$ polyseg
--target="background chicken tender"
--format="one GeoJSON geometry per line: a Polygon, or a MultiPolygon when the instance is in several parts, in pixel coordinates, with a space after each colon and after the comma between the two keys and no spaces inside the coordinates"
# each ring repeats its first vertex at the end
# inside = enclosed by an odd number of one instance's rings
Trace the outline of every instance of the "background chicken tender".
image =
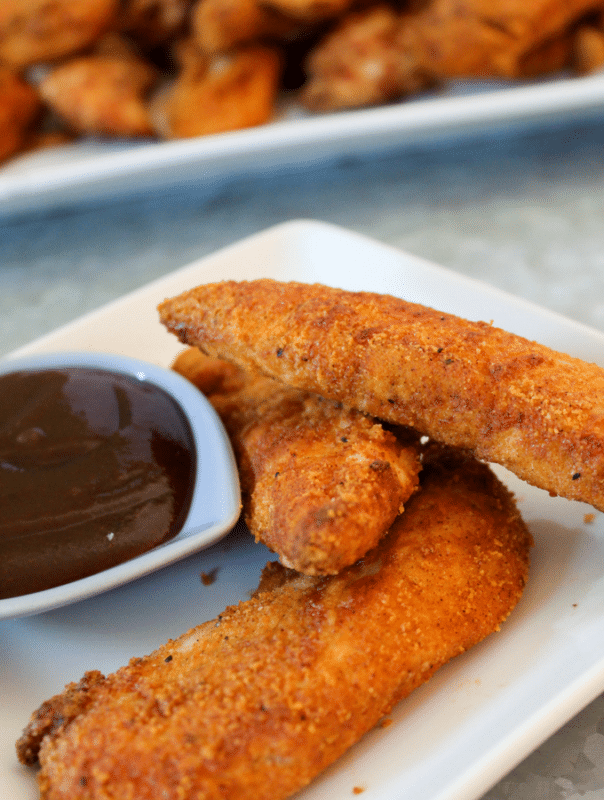
{"type": "Polygon", "coordinates": [[[216,133],[258,125],[266,122],[273,116],[281,69],[281,56],[279,51],[265,47],[247,47],[208,61],[200,54],[198,64],[194,65],[190,62],[176,81],[167,97],[163,108],[168,136],[177,138],[216,133]]]}
{"type": "MultiPolygon", "coordinates": [[[[402,100],[462,78],[523,79],[565,71],[584,75],[604,65],[604,0],[535,0],[531,4],[516,0],[412,0],[403,3],[393,0],[126,0],[4,0],[0,4],[0,64],[12,68],[38,92],[39,76],[51,67],[63,68],[62,81],[74,86],[74,102],[70,103],[57,78],[40,84],[41,104],[51,112],[41,116],[39,134],[50,124],[61,133],[77,130],[112,136],[151,135],[159,139],[197,137],[265,124],[295,108],[313,113],[371,106],[402,100]],[[153,91],[131,92],[118,73],[125,65],[101,67],[104,77],[87,75],[94,69],[78,60],[99,55],[99,39],[119,35],[159,78],[153,91]],[[198,51],[196,57],[181,58],[185,49],[198,51]],[[89,127],[83,124],[84,118],[101,122],[89,127]]],[[[25,146],[33,149],[56,139],[36,134],[25,146]]],[[[5,147],[0,159],[9,157],[15,148],[5,147]]],[[[22,123],[15,121],[17,140],[22,123]]]]}
{"type": "Polygon", "coordinates": [[[111,26],[116,17],[119,0],[36,0],[3,0],[0,4],[0,62],[18,68],[41,62],[51,61],[79,51],[90,45],[111,26]]]}
{"type": "Polygon", "coordinates": [[[270,564],[255,596],[163,646],[147,657],[137,658],[104,680],[96,671],[47,702],[34,715],[17,748],[23,761],[31,763],[39,753],[41,795],[49,800],[112,800],[126,797],[148,800],[202,797],[211,800],[282,800],[302,788],[364,735],[400,700],[429,678],[437,668],[499,628],[519,600],[527,577],[530,538],[509,494],[485,465],[463,456],[439,452],[428,454],[421,487],[385,538],[365,559],[329,578],[313,578],[270,564]]]}
{"type": "Polygon", "coordinates": [[[407,46],[424,69],[439,79],[449,79],[455,77],[517,77],[522,73],[520,65],[524,57],[540,45],[561,34],[573,22],[601,6],[599,0],[534,0],[528,3],[523,0],[470,0],[461,4],[455,0],[432,0],[415,15],[406,16],[404,32],[407,46]]]}
{"type": "Polygon", "coordinates": [[[41,111],[41,104],[37,94],[33,89],[11,70],[0,66],[0,160],[20,151],[25,145],[32,124],[41,111]]]}
{"type": "Polygon", "coordinates": [[[178,36],[184,35],[187,29],[188,16],[193,0],[123,0],[120,9],[118,27],[122,32],[129,34],[143,49],[148,50],[172,41],[178,36]]]}
{"type": "Polygon", "coordinates": [[[257,0],[202,0],[194,6],[191,22],[193,38],[201,50],[208,53],[227,52],[243,44],[248,44],[256,40],[269,40],[286,41],[302,28],[301,23],[284,15],[274,8],[257,0]]]}
{"type": "Polygon", "coordinates": [[[572,61],[575,71],[581,75],[589,74],[604,66],[604,25],[603,14],[599,16],[590,23],[579,27],[574,38],[572,54],[572,61]]]}
{"type": "Polygon", "coordinates": [[[51,71],[41,82],[39,89],[41,97],[47,104],[64,122],[77,131],[90,134],[111,134],[125,136],[151,136],[154,130],[145,100],[146,94],[157,78],[156,70],[148,63],[138,58],[107,55],[92,55],[72,59],[51,71]]]}
{"type": "Polygon", "coordinates": [[[386,102],[415,93],[429,86],[433,81],[432,77],[422,69],[412,53],[402,46],[399,37],[401,26],[401,15],[389,6],[382,4],[346,15],[321,41],[310,53],[305,64],[307,78],[301,96],[302,103],[308,108],[315,111],[360,107],[386,102]]]}
{"type": "Polygon", "coordinates": [[[245,520],[252,534],[277,554],[284,565],[310,575],[333,575],[362,557],[378,543],[418,486],[419,460],[419,437],[414,432],[400,431],[398,437],[385,430],[376,420],[315,395],[286,387],[275,381],[238,370],[226,362],[208,358],[195,348],[185,351],[174,363],[174,369],[192,381],[208,398],[220,416],[229,434],[238,463],[245,520]]]}

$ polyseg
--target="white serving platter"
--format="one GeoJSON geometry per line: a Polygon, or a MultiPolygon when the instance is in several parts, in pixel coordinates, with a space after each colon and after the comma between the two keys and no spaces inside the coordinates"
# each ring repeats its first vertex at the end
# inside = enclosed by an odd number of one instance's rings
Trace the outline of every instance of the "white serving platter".
{"type": "MultiPolygon", "coordinates": [[[[530,579],[524,597],[502,629],[444,667],[426,684],[393,709],[391,726],[376,728],[296,798],[300,800],[349,800],[356,786],[367,800],[473,800],[481,796],[516,764],[604,689],[604,519],[590,507],[550,496],[497,469],[517,495],[518,505],[535,538],[530,579]]],[[[388,292],[472,319],[481,319],[591,361],[603,360],[604,335],[492,288],[356,234],[313,221],[296,221],[275,227],[173,273],[19,350],[15,356],[74,348],[122,353],[168,366],[180,346],[158,323],[155,306],[165,297],[206,281],[263,277],[322,282],[346,288],[388,292]]],[[[124,586],[64,608],[20,619],[0,621],[0,794],[1,800],[33,800],[38,797],[34,771],[17,764],[13,744],[36,706],[90,669],[108,672],[219,613],[225,606],[247,598],[271,554],[239,526],[225,538],[202,552],[124,586]]]]}
{"type": "Polygon", "coordinates": [[[386,106],[310,116],[292,106],[271,123],[254,128],[178,141],[130,143],[119,141],[87,140],[18,157],[0,167],[0,218],[36,211],[75,206],[83,202],[99,201],[171,187],[192,187],[211,193],[216,183],[225,177],[242,172],[257,172],[286,167],[300,168],[344,157],[474,133],[495,126],[513,126],[554,119],[564,119],[573,114],[602,114],[604,101],[604,73],[584,77],[557,76],[527,83],[504,81],[478,81],[454,83],[435,93],[430,93],[386,106]]]}

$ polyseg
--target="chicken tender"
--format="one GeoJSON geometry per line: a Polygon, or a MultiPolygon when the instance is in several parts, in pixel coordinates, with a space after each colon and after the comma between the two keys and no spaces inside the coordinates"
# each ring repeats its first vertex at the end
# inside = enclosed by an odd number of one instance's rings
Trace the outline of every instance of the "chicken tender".
{"type": "Polygon", "coordinates": [[[503,0],[496,4],[489,0],[468,0],[462,4],[454,0],[433,0],[414,14],[405,17],[402,35],[408,49],[425,69],[437,78],[474,77],[501,77],[516,78],[523,75],[523,61],[526,55],[550,40],[559,36],[584,15],[602,6],[599,0],[534,0],[528,3],[523,0],[503,0]]]}
{"type": "Polygon", "coordinates": [[[90,45],[112,25],[117,15],[119,0],[33,0],[1,0],[0,5],[0,62],[18,69],[40,62],[51,61],[80,51],[90,45]]]}
{"type": "Polygon", "coordinates": [[[163,135],[170,138],[183,138],[216,133],[256,126],[266,122],[273,116],[279,87],[282,63],[281,54],[277,49],[261,46],[251,46],[241,48],[221,57],[209,59],[201,52],[194,56],[190,48],[182,71],[157,114],[165,119],[163,135]]]}
{"type": "Polygon", "coordinates": [[[189,12],[192,4],[192,0],[123,0],[119,20],[119,28],[132,36],[134,40],[146,50],[151,49],[172,40],[176,37],[185,33],[187,29],[189,12]]]}
{"type": "Polygon", "coordinates": [[[378,5],[346,15],[335,28],[312,49],[306,61],[307,79],[300,97],[302,104],[314,111],[326,111],[367,106],[390,101],[419,91],[429,86],[433,82],[431,76],[422,69],[410,49],[401,46],[399,35],[401,24],[401,15],[390,6],[378,5]]]}
{"type": "Polygon", "coordinates": [[[571,29],[538,45],[533,49],[523,54],[518,60],[516,68],[516,78],[529,79],[555,73],[572,67],[575,71],[574,55],[576,50],[576,38],[575,31],[571,29]]]}
{"type": "Polygon", "coordinates": [[[131,137],[150,136],[154,131],[146,102],[146,94],[157,78],[156,69],[142,59],[107,55],[92,55],[72,59],[51,71],[39,84],[40,95],[59,117],[76,131],[92,134],[104,134],[131,137]]]}
{"type": "Polygon", "coordinates": [[[354,0],[320,0],[320,3],[315,0],[271,0],[267,3],[270,7],[294,19],[317,25],[323,22],[331,20],[346,12],[353,4],[354,0]]]}
{"type": "Polygon", "coordinates": [[[254,40],[274,39],[280,41],[286,40],[302,29],[300,22],[286,16],[270,6],[256,0],[199,0],[193,8],[191,20],[192,36],[201,50],[208,53],[226,52],[243,44],[248,44],[254,40]]]}
{"type": "Polygon", "coordinates": [[[600,24],[588,24],[580,26],[576,32],[573,44],[572,62],[576,73],[582,75],[586,75],[601,69],[604,65],[604,22],[601,18],[595,21],[600,24]]]}
{"type": "Polygon", "coordinates": [[[39,782],[42,800],[85,800],[202,798],[209,800],[282,800],[303,787],[365,734],[400,700],[429,678],[438,667],[500,627],[520,597],[527,577],[530,537],[508,493],[486,466],[466,457],[446,453],[428,456],[421,489],[381,542],[366,558],[329,579],[304,576],[270,563],[255,596],[194,629],[103,679],[94,672],[47,702],[34,715],[17,746],[21,760],[31,764],[39,753],[39,782]]]}
{"type": "Polygon", "coordinates": [[[178,354],[172,365],[172,368],[195,385],[207,397],[214,397],[218,400],[223,397],[239,392],[251,378],[246,372],[235,365],[221,359],[206,357],[197,347],[190,347],[178,354]]]}
{"type": "Polygon", "coordinates": [[[580,54],[597,50],[596,35],[585,35],[586,45],[573,46],[572,23],[598,4],[592,0],[578,0],[565,4],[544,0],[537,3],[522,4],[517,0],[507,0],[494,4],[489,0],[472,0],[462,5],[454,0],[433,0],[401,12],[383,4],[372,5],[347,15],[317,43],[306,60],[307,79],[301,94],[301,102],[312,111],[325,111],[366,106],[390,101],[416,93],[436,83],[460,77],[484,78],[489,77],[528,78],[559,70],[572,64],[574,50],[580,54]]]}
{"type": "Polygon", "coordinates": [[[400,431],[398,439],[373,419],[313,394],[288,388],[273,380],[240,371],[238,387],[231,364],[204,356],[196,349],[181,354],[173,368],[190,379],[206,394],[228,431],[238,463],[245,521],[253,535],[278,554],[282,564],[310,575],[334,574],[359,559],[381,539],[417,487],[420,465],[417,433],[400,431]]]}
{"type": "Polygon", "coordinates": [[[41,104],[36,92],[11,70],[0,66],[0,162],[19,151],[26,145],[29,129],[38,116],[41,110],[41,104]]]}
{"type": "Polygon", "coordinates": [[[472,322],[394,297],[366,292],[351,292],[318,285],[261,280],[241,283],[229,281],[201,286],[160,305],[161,320],[180,339],[213,356],[224,358],[303,390],[312,391],[389,422],[412,427],[435,440],[474,451],[477,457],[503,465],[525,480],[556,495],[583,501],[604,511],[604,370],[482,322],[472,322]]]}

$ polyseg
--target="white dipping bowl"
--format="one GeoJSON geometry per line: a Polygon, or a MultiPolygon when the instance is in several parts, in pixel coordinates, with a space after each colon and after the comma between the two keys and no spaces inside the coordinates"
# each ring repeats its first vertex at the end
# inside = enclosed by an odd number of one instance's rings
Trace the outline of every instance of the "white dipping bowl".
{"type": "Polygon", "coordinates": [[[11,372],[72,367],[93,368],[126,375],[161,388],[175,399],[189,423],[196,447],[196,474],[190,509],[181,530],[175,537],[132,559],[88,577],[42,591],[0,600],[0,619],[30,615],[69,604],[109,590],[163,567],[212,544],[229,532],[239,517],[241,506],[241,498],[237,467],[226,431],[212,406],[198,389],[176,372],[138,359],[112,354],[88,352],[57,352],[4,360],[0,362],[0,376],[11,372]]]}

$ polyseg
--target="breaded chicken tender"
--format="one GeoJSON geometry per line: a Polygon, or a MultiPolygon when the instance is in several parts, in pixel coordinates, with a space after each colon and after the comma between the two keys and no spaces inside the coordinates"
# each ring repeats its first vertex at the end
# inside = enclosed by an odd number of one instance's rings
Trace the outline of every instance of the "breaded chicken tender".
{"type": "Polygon", "coordinates": [[[163,99],[158,113],[164,120],[162,134],[168,138],[184,138],[252,127],[266,122],[273,116],[280,82],[282,60],[280,51],[274,48],[256,45],[237,49],[226,55],[210,58],[200,52],[196,56],[192,48],[188,46],[183,68],[167,96],[163,99]]]}
{"type": "Polygon", "coordinates": [[[300,100],[311,111],[328,111],[383,103],[414,94],[436,83],[458,78],[528,78],[554,72],[569,66],[588,71],[583,62],[593,63],[598,56],[599,45],[595,30],[581,33],[582,43],[574,44],[573,24],[586,12],[599,5],[598,0],[575,0],[566,4],[551,0],[527,3],[516,0],[471,0],[462,4],[453,0],[433,0],[402,10],[382,4],[370,5],[347,15],[317,43],[306,59],[307,78],[300,100]]]}
{"type": "Polygon", "coordinates": [[[354,0],[266,0],[269,6],[294,19],[314,24],[318,24],[336,18],[347,11],[353,4],[354,0]]]}
{"type": "Polygon", "coordinates": [[[218,413],[230,437],[238,463],[245,521],[252,534],[279,555],[282,564],[309,575],[334,574],[358,560],[379,542],[418,486],[419,460],[419,437],[413,432],[401,431],[398,438],[369,417],[313,394],[288,388],[276,381],[241,371],[234,375],[233,366],[223,361],[208,358],[195,348],[183,353],[174,364],[174,369],[192,381],[208,398],[218,413]]]}
{"type": "Polygon", "coordinates": [[[576,72],[578,67],[575,61],[576,41],[577,35],[572,27],[570,29],[540,44],[533,49],[526,52],[517,61],[515,77],[529,79],[555,73],[572,67],[576,72]]]}
{"type": "Polygon", "coordinates": [[[520,597],[527,577],[530,538],[509,494],[487,467],[469,458],[446,453],[427,457],[422,487],[379,546],[358,563],[329,578],[312,578],[270,563],[254,597],[225,612],[103,679],[96,671],[47,702],[34,715],[17,746],[21,760],[31,764],[39,753],[39,786],[42,800],[177,800],[182,797],[215,800],[282,800],[302,788],[364,735],[400,700],[429,678],[437,668],[499,628],[520,597]]]}
{"type": "Polygon", "coordinates": [[[0,5],[0,62],[18,69],[40,62],[52,61],[79,51],[89,46],[113,24],[119,7],[119,0],[1,0],[0,5]]]}
{"type": "Polygon", "coordinates": [[[0,66],[0,162],[19,151],[25,146],[30,127],[41,111],[41,103],[34,89],[26,83],[11,70],[0,66]]]}
{"type": "Polygon", "coordinates": [[[201,286],[160,305],[161,321],[182,340],[215,357],[223,358],[303,390],[312,391],[392,423],[412,427],[435,440],[474,451],[477,457],[503,465],[525,480],[555,495],[586,502],[604,511],[604,369],[481,322],[472,322],[391,296],[365,292],[352,292],[324,286],[262,280],[238,283],[231,281],[201,286]]]}
{"type": "Polygon", "coordinates": [[[280,41],[287,40],[295,33],[301,30],[300,22],[284,15],[274,8],[257,0],[199,0],[193,8],[191,18],[192,36],[201,50],[207,53],[226,52],[243,44],[247,44],[255,40],[274,39],[280,41]]]}
{"type": "Polygon", "coordinates": [[[400,45],[401,14],[389,6],[381,4],[348,14],[310,52],[305,65],[307,77],[300,99],[305,106],[314,111],[326,111],[367,106],[390,101],[415,93],[432,84],[432,77],[422,69],[411,51],[400,45]]]}
{"type": "Polygon", "coordinates": [[[183,35],[187,29],[189,11],[193,0],[123,0],[120,12],[118,25],[119,29],[131,35],[135,41],[145,49],[150,49],[172,40],[179,35],[183,35]]]}
{"type": "Polygon", "coordinates": [[[90,55],[72,59],[54,69],[40,82],[39,89],[40,95],[48,105],[59,117],[76,131],[91,134],[104,134],[129,137],[150,136],[154,130],[146,103],[147,92],[157,79],[157,73],[151,64],[134,56],[90,55]]]}
{"type": "Polygon", "coordinates": [[[422,67],[437,78],[474,77],[501,77],[516,78],[524,75],[523,62],[527,55],[551,40],[559,37],[573,23],[589,12],[601,7],[599,0],[531,0],[501,0],[497,4],[490,0],[467,0],[463,3],[453,0],[432,0],[420,8],[416,14],[405,16],[402,36],[408,49],[422,67]]]}
{"type": "Polygon", "coordinates": [[[593,23],[580,26],[577,30],[573,41],[572,64],[577,74],[586,75],[601,69],[604,65],[604,21],[601,17],[593,23]]]}

